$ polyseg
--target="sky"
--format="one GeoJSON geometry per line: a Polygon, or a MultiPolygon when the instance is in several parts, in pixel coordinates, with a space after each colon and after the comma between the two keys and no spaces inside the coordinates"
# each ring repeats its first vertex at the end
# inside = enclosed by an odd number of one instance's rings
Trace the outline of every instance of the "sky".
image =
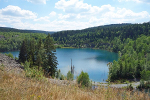
{"type": "Polygon", "coordinates": [[[138,23],[149,22],[150,20],[150,0],[0,0],[0,27],[8,27],[20,29],[42,30],[47,31],[53,31],[72,30],[83,29],[96,26],[106,25],[110,24],[127,23],[138,23]]]}

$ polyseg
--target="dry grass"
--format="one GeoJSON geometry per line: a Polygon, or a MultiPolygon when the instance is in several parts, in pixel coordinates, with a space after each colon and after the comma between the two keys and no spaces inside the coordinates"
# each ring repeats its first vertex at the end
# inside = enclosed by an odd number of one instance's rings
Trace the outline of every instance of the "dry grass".
{"type": "Polygon", "coordinates": [[[62,86],[58,86],[54,84],[50,84],[49,82],[45,80],[41,80],[29,79],[27,78],[23,75],[17,75],[13,73],[9,73],[2,70],[0,70],[0,100],[149,100],[149,96],[146,94],[142,93],[138,93],[138,92],[133,94],[132,92],[120,89],[116,89],[110,88],[107,89],[102,87],[98,87],[100,88],[96,90],[91,90],[80,88],[74,85],[62,86]]]}

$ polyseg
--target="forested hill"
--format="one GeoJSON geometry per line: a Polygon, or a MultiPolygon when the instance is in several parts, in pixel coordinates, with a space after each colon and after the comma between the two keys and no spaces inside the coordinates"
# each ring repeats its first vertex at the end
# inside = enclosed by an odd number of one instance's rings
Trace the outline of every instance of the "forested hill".
{"type": "Polygon", "coordinates": [[[19,50],[23,40],[26,38],[27,40],[34,39],[32,40],[36,39],[34,40],[42,39],[42,40],[46,38],[44,37],[48,36],[46,34],[36,33],[27,33],[13,32],[9,31],[11,32],[0,32],[0,52],[9,51],[19,50]]]}
{"type": "Polygon", "coordinates": [[[57,32],[54,34],[52,34],[52,36],[57,43],[63,46],[68,47],[74,47],[85,48],[89,47],[92,48],[96,48],[103,49],[116,52],[120,51],[123,47],[123,45],[127,39],[128,38],[135,40],[136,39],[142,35],[150,36],[150,24],[148,21],[147,23],[139,24],[132,24],[128,23],[124,24],[116,24],[101,26],[97,27],[89,28],[82,30],[75,30],[65,31],[57,32]]]}
{"type": "Polygon", "coordinates": [[[47,31],[37,30],[25,30],[12,28],[6,27],[0,27],[0,32],[14,32],[27,33],[43,33],[48,34],[48,33],[52,34],[56,32],[51,31],[47,31]]]}

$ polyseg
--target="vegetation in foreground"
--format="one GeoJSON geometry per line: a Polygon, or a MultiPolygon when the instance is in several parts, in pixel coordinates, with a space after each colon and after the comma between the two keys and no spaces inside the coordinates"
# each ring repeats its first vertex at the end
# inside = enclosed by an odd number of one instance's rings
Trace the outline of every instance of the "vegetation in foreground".
{"type": "Polygon", "coordinates": [[[122,89],[107,88],[107,89],[103,87],[99,87],[95,90],[90,90],[86,88],[79,88],[78,85],[58,86],[55,84],[49,84],[51,83],[47,80],[38,80],[30,78],[27,78],[23,73],[19,75],[16,74],[12,72],[8,72],[10,73],[4,71],[4,67],[2,68],[1,66],[0,73],[0,94],[1,100],[12,100],[10,99],[19,100],[61,100],[63,99],[68,100],[148,100],[149,98],[148,94],[136,92],[129,91],[122,89]]]}

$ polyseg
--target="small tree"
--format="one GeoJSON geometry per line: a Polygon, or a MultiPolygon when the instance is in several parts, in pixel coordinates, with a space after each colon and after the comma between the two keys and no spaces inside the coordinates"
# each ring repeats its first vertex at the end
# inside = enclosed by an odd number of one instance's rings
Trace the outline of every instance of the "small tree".
{"type": "Polygon", "coordinates": [[[58,79],[60,79],[61,75],[61,73],[60,69],[55,72],[55,77],[58,79]]]}
{"type": "Polygon", "coordinates": [[[68,71],[67,76],[67,80],[73,80],[74,76],[71,72],[72,71],[68,71]]]}
{"type": "Polygon", "coordinates": [[[78,76],[77,80],[78,84],[81,84],[81,86],[85,87],[83,86],[88,87],[90,86],[90,81],[88,73],[82,71],[80,75],[78,76]]]}

